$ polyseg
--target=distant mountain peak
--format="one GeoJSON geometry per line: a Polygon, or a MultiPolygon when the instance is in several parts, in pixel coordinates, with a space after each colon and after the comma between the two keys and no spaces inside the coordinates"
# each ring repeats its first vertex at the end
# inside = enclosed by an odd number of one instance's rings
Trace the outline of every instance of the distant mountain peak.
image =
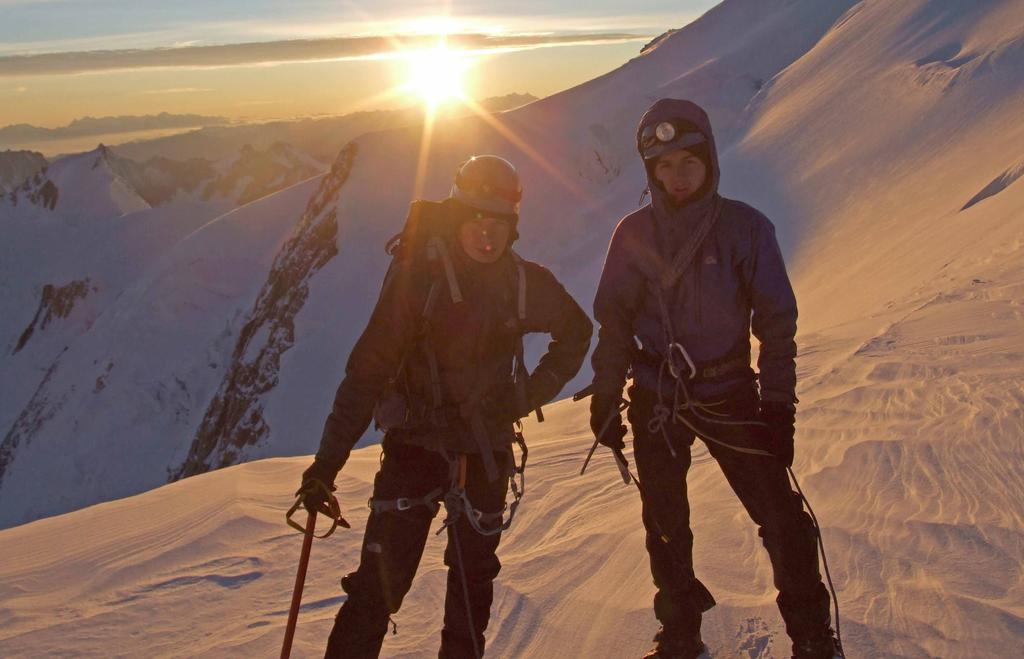
{"type": "Polygon", "coordinates": [[[0,127],[0,146],[5,144],[14,145],[25,143],[138,131],[174,128],[186,128],[204,126],[218,126],[227,124],[231,121],[225,117],[161,112],[155,115],[131,115],[100,117],[82,117],[75,119],[65,126],[51,128],[41,127],[25,123],[0,127]]]}
{"type": "Polygon", "coordinates": [[[104,144],[100,143],[95,150],[87,153],[96,156],[90,168],[95,169],[102,164],[110,168],[112,164],[110,160],[111,152],[104,144]]]}

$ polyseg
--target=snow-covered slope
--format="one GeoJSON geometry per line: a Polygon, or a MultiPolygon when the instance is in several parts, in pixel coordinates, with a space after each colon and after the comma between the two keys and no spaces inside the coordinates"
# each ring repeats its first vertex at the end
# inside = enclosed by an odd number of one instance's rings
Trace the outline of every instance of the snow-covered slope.
{"type": "MultiPolygon", "coordinates": [[[[615,72],[513,112],[437,125],[421,160],[424,133],[418,126],[364,135],[341,153],[331,173],[245,207],[201,229],[138,274],[137,283],[68,341],[38,342],[56,326],[36,330],[26,348],[5,360],[0,452],[0,524],[10,524],[135,492],[230,462],[313,452],[349,348],[365,322],[387,262],[380,247],[400,225],[410,197],[443,197],[457,163],[474,152],[497,152],[519,164],[525,184],[519,251],[550,266],[584,304],[589,304],[612,227],[639,199],[644,175],[632,148],[635,121],[650,102],[662,96],[690,97],[708,108],[720,139],[724,192],[762,208],[777,224],[801,306],[797,468],[824,524],[852,652],[864,656],[995,656],[1024,637],[1024,596],[1019,557],[1024,554],[1024,331],[1024,123],[1024,5],[1014,1],[727,0],[694,23],[668,34],[615,72]]],[[[611,584],[647,583],[641,550],[615,551],[638,531],[635,512],[613,497],[630,496],[608,480],[572,502],[601,517],[570,554],[558,554],[557,535],[578,520],[572,513],[536,512],[545,530],[524,531],[539,553],[505,552],[509,588],[533,580],[525,566],[548,575],[526,599],[501,600],[511,625],[507,643],[537,657],[576,649],[564,643],[629,643],[618,656],[636,653],[648,632],[647,595],[634,588],[611,590],[611,584]],[[609,615],[597,625],[573,610],[562,573],[584,581],[575,595],[609,615]],[[563,556],[573,556],[603,575],[595,582],[563,556]],[[624,635],[597,635],[626,619],[624,635]]],[[[723,604],[713,638],[733,649],[741,628],[777,630],[766,555],[716,470],[701,468],[690,479],[702,564],[723,604]],[[711,556],[730,547],[737,553],[727,562],[711,556]]],[[[536,433],[558,456],[586,445],[583,412],[568,413],[536,433]]],[[[40,309],[38,294],[5,332],[12,346],[40,309]]],[[[571,472],[563,458],[553,458],[552,484],[571,472]]],[[[68,287],[85,276],[70,274],[47,283],[68,287]]],[[[140,568],[142,587],[162,583],[140,568]]],[[[429,609],[436,592],[410,604],[429,609]]],[[[434,632],[415,622],[411,634],[434,632]]]]}
{"type": "Polygon", "coordinates": [[[26,181],[22,189],[16,189],[5,199],[0,199],[0,210],[7,216],[17,216],[19,200],[23,209],[20,214],[37,214],[43,209],[58,213],[70,224],[80,224],[118,217],[150,208],[149,204],[117,170],[115,159],[107,148],[101,144],[95,150],[63,158],[48,166],[39,181],[26,181]]]}
{"type": "MultiPolygon", "coordinates": [[[[15,417],[25,418],[27,401],[38,400],[39,388],[52,371],[57,355],[69,349],[78,336],[90,331],[95,321],[150,268],[160,268],[159,257],[195,230],[234,207],[291,186],[314,176],[323,168],[287,145],[279,144],[265,151],[249,149],[216,167],[204,160],[181,162],[156,157],[140,163],[121,157],[102,145],[94,151],[63,159],[29,179],[6,197],[0,196],[0,216],[4,237],[0,252],[0,336],[5,348],[3,374],[0,378],[8,395],[0,410],[0,425],[10,435],[0,447],[0,482],[11,454],[15,417]],[[133,201],[123,208],[118,199],[133,201]]],[[[218,248],[233,262],[245,261],[247,254],[231,255],[246,240],[234,240],[218,248]]],[[[300,208],[304,200],[285,195],[288,202],[300,208]]],[[[280,200],[267,208],[280,208],[280,200]]]]}
{"type": "MultiPolygon", "coordinates": [[[[280,648],[302,537],[284,525],[284,513],[308,457],[255,461],[190,478],[135,496],[0,532],[1,652],[9,657],[73,655],[83,657],[176,656],[215,657],[272,656],[280,648]]],[[[928,482],[912,473],[892,473],[894,452],[861,449],[860,461],[877,494],[834,486],[835,468],[819,469],[819,454],[797,462],[806,492],[826,526],[825,541],[843,604],[843,632],[850,657],[1005,657],[1021,640],[1020,532],[1010,514],[988,523],[990,512],[981,501],[957,501],[963,518],[955,525],[928,524],[900,490],[928,482]],[[899,534],[884,530],[884,516],[903,516],[899,534]],[[886,539],[883,547],[874,548],[865,538],[886,539]]],[[[599,452],[585,477],[577,475],[588,438],[586,404],[565,401],[549,408],[545,424],[526,423],[530,452],[525,500],[498,553],[502,561],[488,635],[488,657],[639,657],[657,627],[650,608],[653,591],[646,563],[638,493],[620,480],[608,454],[599,452]]],[[[788,658],[788,642],[777,613],[768,560],[752,525],[713,464],[695,465],[690,473],[696,570],[720,603],[705,616],[703,634],[715,657],[788,658]]],[[[314,543],[293,656],[320,657],[338,605],[345,599],[337,580],[356,567],[378,448],[357,449],[337,482],[344,513],[354,527],[314,543]]],[[[382,657],[436,657],[445,585],[442,540],[431,536],[413,588],[397,616],[398,634],[386,636],[382,657]]],[[[942,454],[921,466],[934,477],[942,454]]],[[[940,507],[938,493],[930,490],[931,511],[940,507]]],[[[993,475],[983,460],[978,475],[993,475]]],[[[889,428],[898,432],[900,420],[889,420],[889,428]]]]}
{"type": "MultiPolygon", "coordinates": [[[[196,657],[269,656],[280,647],[302,537],[284,525],[284,513],[307,458],[289,458],[254,462],[190,478],[144,494],[0,532],[0,550],[7,558],[0,569],[5,624],[0,629],[0,647],[6,656],[50,656],[72,651],[78,656],[133,656],[144,646],[150,657],[180,656],[183,642],[196,657]]],[[[585,478],[577,475],[586,441],[586,405],[563,402],[551,408],[545,425],[526,424],[531,446],[526,498],[499,552],[503,563],[489,632],[488,657],[617,656],[639,656],[657,627],[649,609],[652,592],[645,566],[638,494],[622,484],[607,455],[599,454],[585,478]]],[[[715,514],[696,517],[698,565],[717,567],[708,584],[723,603],[708,616],[705,637],[719,656],[781,656],[784,645],[763,565],[744,560],[757,539],[749,524],[739,524],[737,502],[713,502],[715,514]]],[[[355,528],[314,544],[293,657],[321,656],[335,611],[344,598],[337,579],[355,567],[372,479],[379,462],[376,446],[355,451],[338,484],[345,514],[355,528]]],[[[382,657],[436,657],[445,585],[441,540],[431,536],[416,582],[396,620],[399,632],[386,638],[382,657]]],[[[695,471],[701,483],[720,477],[706,467],[695,471]]]]}
{"type": "MultiPolygon", "coordinates": [[[[265,274],[296,220],[291,210],[301,206],[317,185],[318,176],[276,195],[232,211],[182,236],[174,236],[170,247],[136,273],[130,284],[89,318],[87,331],[56,336],[66,347],[50,339],[32,351],[26,349],[8,358],[12,369],[4,374],[4,385],[21,398],[4,411],[17,415],[5,420],[9,429],[0,446],[0,485],[4,494],[3,513],[37,517],[76,507],[84,494],[92,500],[103,500],[146,489],[167,479],[170,468],[184,458],[188,441],[165,441],[167,437],[189,438],[223,375],[231,365],[232,348],[265,274]],[[6,496],[10,493],[31,492],[39,473],[63,474],[76,484],[44,498],[6,496]],[[18,380],[44,368],[46,372],[33,388],[16,387],[18,380]]],[[[158,233],[150,226],[149,239],[158,233]]]]}

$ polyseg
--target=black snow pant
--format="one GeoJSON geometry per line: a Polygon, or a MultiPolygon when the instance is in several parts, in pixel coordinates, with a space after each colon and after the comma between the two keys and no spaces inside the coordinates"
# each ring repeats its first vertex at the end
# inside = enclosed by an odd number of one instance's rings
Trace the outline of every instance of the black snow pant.
{"type": "MultiPolygon", "coordinates": [[[[654,393],[634,386],[630,391],[631,403],[628,414],[634,435],[634,454],[642,489],[642,513],[652,574],[657,591],[654,600],[655,613],[669,637],[692,637],[699,634],[702,613],[714,606],[715,600],[693,572],[693,536],[690,528],[686,478],[694,432],[678,421],[664,425],[665,433],[650,427],[657,399],[654,393]],[[665,435],[677,454],[673,458],[665,435]]],[[[772,457],[741,453],[712,442],[706,442],[709,452],[717,462],[740,501],[759,528],[759,534],[769,554],[778,595],[777,602],[789,636],[795,640],[823,633],[830,623],[830,598],[819,573],[816,535],[811,517],[804,511],[800,497],[791,488],[785,468],[772,457]]],[[[754,426],[725,426],[700,422],[689,410],[683,413],[696,427],[718,439],[750,448],[766,448],[765,428],[754,426]]],[[[759,402],[753,383],[729,395],[714,411],[735,421],[756,419],[759,402]]]]}
{"type": "MultiPolygon", "coordinates": [[[[329,638],[325,658],[371,659],[379,655],[391,614],[398,612],[417,570],[437,507],[413,505],[402,511],[371,512],[366,527],[358,570],[342,578],[342,586],[348,596],[337,615],[329,638]]],[[[444,561],[448,568],[444,620],[439,657],[446,659],[474,657],[473,635],[482,654],[484,647],[484,632],[488,624],[493,595],[493,582],[502,567],[496,555],[500,534],[485,536],[477,533],[463,514],[449,529],[444,561]]],[[[439,498],[450,489],[451,479],[449,464],[443,454],[386,438],[381,466],[374,480],[373,498],[377,500],[421,499],[437,489],[439,498]]],[[[484,513],[499,513],[503,510],[508,483],[506,476],[489,483],[479,455],[468,455],[466,472],[466,492],[473,507],[484,513]]],[[[493,453],[501,474],[509,474],[512,467],[511,451],[493,453]]]]}

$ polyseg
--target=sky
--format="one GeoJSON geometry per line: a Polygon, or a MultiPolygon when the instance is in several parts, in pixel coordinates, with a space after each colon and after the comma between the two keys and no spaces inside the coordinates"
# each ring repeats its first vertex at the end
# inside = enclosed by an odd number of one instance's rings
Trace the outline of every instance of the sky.
{"type": "Polygon", "coordinates": [[[477,100],[515,92],[543,97],[610,71],[638,54],[644,43],[668,29],[684,26],[715,4],[716,0],[645,1],[595,0],[587,5],[535,0],[512,3],[489,0],[428,3],[405,0],[346,1],[337,0],[0,0],[0,126],[19,123],[56,128],[80,117],[170,112],[215,115],[244,120],[328,114],[404,106],[417,102],[445,102],[421,91],[455,84],[458,92],[477,100]],[[445,49],[438,60],[439,39],[444,38],[445,49]],[[453,84],[450,70],[462,72],[453,84]]]}

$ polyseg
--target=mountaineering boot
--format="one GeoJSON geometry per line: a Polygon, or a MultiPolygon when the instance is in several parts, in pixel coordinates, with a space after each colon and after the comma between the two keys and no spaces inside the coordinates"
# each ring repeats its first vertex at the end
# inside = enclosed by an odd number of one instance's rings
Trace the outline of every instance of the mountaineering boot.
{"type": "Polygon", "coordinates": [[[818,634],[797,639],[793,641],[793,659],[842,659],[844,655],[832,628],[827,628],[818,634]]]}
{"type": "Polygon", "coordinates": [[[696,659],[702,656],[706,649],[698,632],[694,635],[677,635],[668,633],[663,626],[654,637],[655,645],[649,652],[644,655],[642,659],[696,659]]]}

